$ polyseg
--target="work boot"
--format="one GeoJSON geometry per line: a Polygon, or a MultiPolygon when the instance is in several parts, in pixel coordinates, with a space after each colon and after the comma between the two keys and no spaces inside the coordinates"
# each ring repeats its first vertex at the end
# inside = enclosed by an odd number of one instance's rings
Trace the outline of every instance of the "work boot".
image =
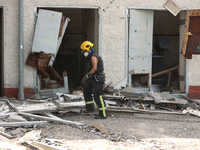
{"type": "Polygon", "coordinates": [[[87,108],[84,112],[83,110],[83,113],[92,113],[96,110],[94,108],[93,110],[91,109],[87,110],[87,108]]]}
{"type": "Polygon", "coordinates": [[[90,105],[86,105],[86,110],[82,112],[85,113],[91,113],[95,111],[95,109],[94,104],[88,104],[90,105]]]}
{"type": "Polygon", "coordinates": [[[106,115],[105,117],[103,116],[99,115],[95,115],[95,119],[106,119],[107,117],[106,115]]]}
{"type": "Polygon", "coordinates": [[[104,112],[106,113],[104,117],[103,112],[104,111],[99,111],[99,114],[97,115],[95,115],[95,119],[106,119],[107,117],[107,111],[104,112]]]}
{"type": "Polygon", "coordinates": [[[87,104],[85,109],[87,110],[83,111],[83,113],[91,113],[95,111],[95,109],[94,104],[87,104]]]}

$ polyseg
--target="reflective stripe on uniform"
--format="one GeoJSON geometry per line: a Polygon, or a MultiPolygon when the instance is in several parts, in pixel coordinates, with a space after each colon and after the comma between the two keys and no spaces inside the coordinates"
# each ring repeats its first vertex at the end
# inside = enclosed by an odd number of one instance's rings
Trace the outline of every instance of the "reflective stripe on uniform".
{"type": "Polygon", "coordinates": [[[88,102],[84,102],[87,104],[94,104],[94,101],[86,101],[88,102]]]}
{"type": "Polygon", "coordinates": [[[106,110],[106,107],[102,108],[99,108],[99,110],[106,110]]]}
{"type": "Polygon", "coordinates": [[[101,94],[100,96],[99,96],[102,107],[103,108],[100,108],[98,109],[103,111],[103,116],[106,117],[106,110],[105,112],[106,108],[104,104],[104,102],[101,94]]]}

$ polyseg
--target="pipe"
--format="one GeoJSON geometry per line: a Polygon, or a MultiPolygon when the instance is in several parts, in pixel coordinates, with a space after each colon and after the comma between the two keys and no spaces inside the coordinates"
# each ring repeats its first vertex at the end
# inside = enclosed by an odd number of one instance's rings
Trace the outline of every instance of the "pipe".
{"type": "Polygon", "coordinates": [[[24,100],[24,60],[23,45],[23,0],[19,0],[19,56],[18,54],[19,58],[18,57],[19,61],[18,59],[19,63],[19,70],[18,68],[19,74],[19,88],[18,99],[20,100],[24,100]]]}

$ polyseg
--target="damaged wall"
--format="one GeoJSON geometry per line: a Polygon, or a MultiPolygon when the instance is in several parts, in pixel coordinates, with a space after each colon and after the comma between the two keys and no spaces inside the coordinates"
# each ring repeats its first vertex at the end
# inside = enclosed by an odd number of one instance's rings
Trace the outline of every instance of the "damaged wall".
{"type": "MultiPolygon", "coordinates": [[[[28,55],[31,50],[34,32],[34,28],[35,18],[34,14],[36,7],[55,6],[71,6],[94,7],[100,7],[102,20],[101,25],[101,55],[104,61],[104,65],[106,76],[106,82],[113,81],[113,83],[117,83],[125,78],[126,62],[125,58],[126,52],[125,50],[126,46],[126,11],[128,7],[156,8],[163,8],[163,6],[166,2],[166,0],[146,0],[142,1],[134,0],[119,1],[115,0],[106,1],[98,0],[94,1],[92,0],[88,0],[82,1],[76,0],[70,1],[72,0],[41,0],[43,1],[35,0],[24,0],[24,59],[25,61],[28,55]]],[[[9,97],[16,96],[18,92],[18,0],[7,0],[5,1],[0,1],[0,6],[4,6],[5,15],[4,18],[5,39],[4,46],[4,95],[9,97]]],[[[200,56],[198,55],[189,60],[189,86],[200,86],[200,81],[196,78],[200,73],[200,69],[194,69],[200,62],[200,56]]],[[[31,93],[33,93],[34,82],[34,68],[28,66],[24,66],[24,82],[25,90],[27,90],[31,93]]],[[[193,0],[192,3],[188,0],[184,1],[180,0],[172,0],[177,6],[181,8],[196,9],[200,9],[200,4],[198,0],[193,0]]]]}

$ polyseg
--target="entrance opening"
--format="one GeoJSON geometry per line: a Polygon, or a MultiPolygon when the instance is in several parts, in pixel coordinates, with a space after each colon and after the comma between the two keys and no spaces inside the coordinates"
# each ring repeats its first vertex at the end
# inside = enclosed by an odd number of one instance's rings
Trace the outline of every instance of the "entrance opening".
{"type": "MultiPolygon", "coordinates": [[[[154,74],[179,65],[179,15],[175,16],[168,11],[154,11],[153,35],[153,45],[152,66],[152,76],[154,74]]],[[[162,74],[158,76],[152,78],[152,84],[160,85],[161,91],[179,90],[179,81],[178,77],[179,73],[177,68],[176,70],[162,74]]]]}
{"type": "Polygon", "coordinates": [[[57,53],[55,60],[53,64],[53,67],[62,78],[63,74],[63,70],[67,72],[69,90],[73,90],[75,88],[80,85],[81,78],[86,74],[86,58],[81,55],[80,46],[83,41],[88,40],[94,43],[94,49],[98,54],[98,36],[99,38],[98,32],[99,18],[98,13],[99,9],[87,8],[54,8],[40,7],[36,10],[43,9],[50,10],[59,12],[63,13],[64,16],[70,18],[70,22],[69,22],[61,43],[60,47],[57,53]]]}
{"type": "MultiPolygon", "coordinates": [[[[136,84],[144,87],[144,83],[146,84],[146,88],[151,88],[151,86],[160,88],[160,91],[173,91],[180,90],[179,71],[183,67],[182,63],[178,63],[184,61],[179,52],[180,51],[179,44],[182,40],[183,35],[182,34],[183,30],[183,26],[180,26],[179,22],[179,18],[184,19],[183,12],[180,12],[176,17],[168,11],[163,10],[143,9],[129,9],[129,31],[128,41],[129,39],[128,48],[128,67],[129,79],[128,81],[131,86],[135,87],[133,81],[139,84],[136,84]],[[136,80],[134,81],[133,77],[137,74],[138,75],[136,80]],[[144,76],[141,74],[146,74],[144,76]]],[[[181,23],[185,24],[182,19],[181,23]]],[[[183,81],[180,83],[184,85],[183,81]]]]}

